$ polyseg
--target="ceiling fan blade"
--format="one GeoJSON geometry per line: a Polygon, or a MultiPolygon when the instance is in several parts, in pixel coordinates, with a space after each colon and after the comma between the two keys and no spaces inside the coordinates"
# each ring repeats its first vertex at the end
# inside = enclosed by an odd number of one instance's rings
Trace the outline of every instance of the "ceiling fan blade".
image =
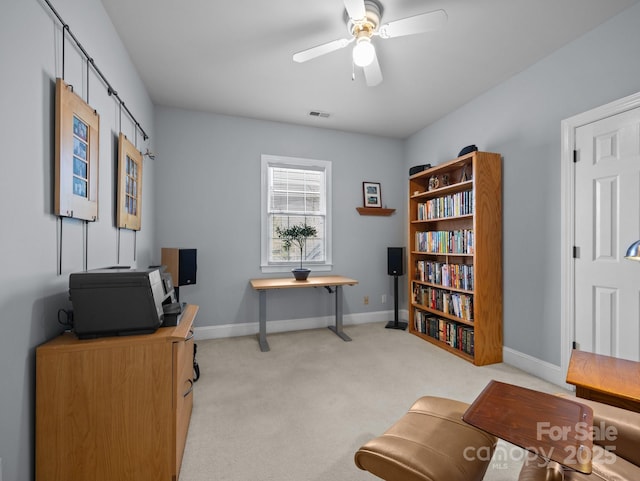
{"type": "Polygon", "coordinates": [[[354,38],[350,39],[342,39],[336,40],[323,44],[298,52],[293,55],[293,61],[300,63],[304,62],[334,51],[344,48],[354,40],[354,38]]]}
{"type": "Polygon", "coordinates": [[[390,38],[416,34],[440,28],[447,22],[448,16],[444,10],[438,10],[405,18],[382,25],[379,29],[379,36],[383,38],[390,38]]]}
{"type": "Polygon", "coordinates": [[[381,83],[383,78],[380,66],[376,54],[373,60],[368,66],[363,67],[364,73],[365,78],[367,86],[371,87],[376,86],[381,83]]]}
{"type": "Polygon", "coordinates": [[[366,12],[364,0],[343,0],[344,2],[345,8],[349,16],[353,20],[360,20],[365,18],[366,12]]]}

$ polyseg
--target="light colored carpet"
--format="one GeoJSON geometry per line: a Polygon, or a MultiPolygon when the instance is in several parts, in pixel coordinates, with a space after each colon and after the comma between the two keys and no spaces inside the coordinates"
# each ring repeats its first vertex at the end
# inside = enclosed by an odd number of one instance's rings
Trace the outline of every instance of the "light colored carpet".
{"type": "MultiPolygon", "coordinates": [[[[353,342],[344,342],[326,328],[268,335],[271,352],[261,353],[255,336],[198,341],[198,360],[203,374],[195,386],[194,407],[180,477],[182,481],[372,481],[379,478],[357,468],[353,461],[354,454],[361,445],[383,432],[408,410],[416,399],[425,395],[442,396],[471,403],[492,378],[555,394],[563,389],[505,364],[476,367],[403,331],[386,330],[383,322],[345,327],[345,332],[352,337],[353,342]]],[[[521,466],[522,450],[501,441],[485,477],[485,481],[514,481],[521,466]]]]}

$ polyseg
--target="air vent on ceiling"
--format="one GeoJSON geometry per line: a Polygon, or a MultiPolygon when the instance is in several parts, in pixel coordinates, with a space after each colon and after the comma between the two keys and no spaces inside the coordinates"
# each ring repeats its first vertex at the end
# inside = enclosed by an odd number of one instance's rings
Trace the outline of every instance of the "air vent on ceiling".
{"type": "Polygon", "coordinates": [[[331,115],[329,113],[318,111],[311,111],[310,110],[309,115],[315,117],[327,118],[331,115]]]}

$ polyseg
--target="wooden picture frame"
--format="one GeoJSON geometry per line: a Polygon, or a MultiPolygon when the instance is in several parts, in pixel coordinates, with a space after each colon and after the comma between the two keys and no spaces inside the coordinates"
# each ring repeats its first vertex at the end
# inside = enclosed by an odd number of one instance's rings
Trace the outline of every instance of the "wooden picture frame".
{"type": "Polygon", "coordinates": [[[72,87],[59,78],[56,81],[55,155],[54,213],[59,216],[76,218],[89,221],[96,221],[98,217],[98,176],[99,154],[99,114],[73,91],[72,87]]]}
{"type": "Polygon", "coordinates": [[[381,188],[380,183],[370,182],[363,182],[363,203],[364,207],[369,208],[382,208],[381,195],[381,188]]]}
{"type": "Polygon", "coordinates": [[[143,159],[142,154],[126,137],[123,133],[120,133],[118,144],[118,161],[116,221],[116,227],[134,230],[141,230],[142,189],[143,159]]]}

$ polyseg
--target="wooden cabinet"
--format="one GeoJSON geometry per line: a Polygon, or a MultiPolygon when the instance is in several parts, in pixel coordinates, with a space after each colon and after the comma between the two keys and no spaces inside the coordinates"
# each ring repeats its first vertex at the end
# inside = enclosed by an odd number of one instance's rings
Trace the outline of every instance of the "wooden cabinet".
{"type": "Polygon", "coordinates": [[[500,153],[474,152],[413,175],[409,180],[409,253],[408,258],[409,326],[410,332],[477,365],[484,365],[502,361],[502,173],[500,153]]]}
{"type": "Polygon", "coordinates": [[[66,333],[38,347],[36,351],[36,481],[173,481],[178,479],[193,402],[193,322],[198,310],[196,305],[187,305],[178,326],[160,328],[154,334],[81,340],[71,333],[66,333]]]}
{"type": "Polygon", "coordinates": [[[576,386],[576,397],[596,401],[640,413],[640,385],[633,380],[640,379],[640,362],[628,360],[577,350],[573,350],[571,356],[565,381],[576,386]]]}

